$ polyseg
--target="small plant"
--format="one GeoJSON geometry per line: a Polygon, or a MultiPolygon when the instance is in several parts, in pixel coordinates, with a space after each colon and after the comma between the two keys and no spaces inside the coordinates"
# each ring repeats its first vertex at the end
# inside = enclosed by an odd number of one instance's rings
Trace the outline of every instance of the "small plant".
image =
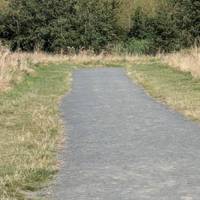
{"type": "Polygon", "coordinates": [[[120,54],[127,54],[136,55],[149,54],[151,52],[152,46],[152,42],[150,40],[146,39],[138,39],[132,38],[125,42],[121,42],[116,44],[112,49],[112,52],[120,54]]]}

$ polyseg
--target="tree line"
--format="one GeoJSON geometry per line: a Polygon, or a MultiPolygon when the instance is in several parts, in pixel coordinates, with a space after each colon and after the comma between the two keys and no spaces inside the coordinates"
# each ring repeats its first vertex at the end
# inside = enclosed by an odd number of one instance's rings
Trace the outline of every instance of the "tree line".
{"type": "Polygon", "coordinates": [[[33,51],[37,49],[49,52],[57,52],[62,51],[67,52],[72,51],[77,52],[81,50],[93,50],[98,53],[103,50],[107,51],[111,51],[115,50],[119,53],[143,53],[152,54],[159,51],[164,52],[168,52],[177,50],[195,45],[199,45],[200,33],[200,0],[172,0],[152,1],[151,10],[149,11],[141,4],[136,4],[137,0],[50,0],[8,0],[7,5],[0,14],[0,40],[9,45],[12,50],[33,51]]]}

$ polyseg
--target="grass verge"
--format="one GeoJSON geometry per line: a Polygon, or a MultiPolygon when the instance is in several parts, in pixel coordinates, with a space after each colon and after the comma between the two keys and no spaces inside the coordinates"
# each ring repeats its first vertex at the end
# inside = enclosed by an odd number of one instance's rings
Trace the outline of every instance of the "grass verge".
{"type": "Polygon", "coordinates": [[[144,87],[149,93],[152,96],[176,109],[178,111],[183,113],[187,116],[195,120],[200,120],[200,79],[194,77],[188,72],[182,72],[174,68],[169,67],[166,65],[160,63],[160,61],[153,60],[147,63],[142,63],[128,66],[127,69],[129,77],[135,80],[139,83],[143,85],[144,87]]]}
{"type": "Polygon", "coordinates": [[[70,87],[71,68],[63,64],[56,65],[52,64],[45,67],[41,66],[35,67],[34,75],[30,76],[25,76],[23,81],[18,84],[11,90],[5,93],[0,93],[0,175],[0,200],[28,199],[24,196],[24,191],[27,194],[40,188],[46,180],[49,180],[57,170],[56,163],[56,151],[57,145],[62,128],[58,113],[58,103],[59,99],[70,87]]]}

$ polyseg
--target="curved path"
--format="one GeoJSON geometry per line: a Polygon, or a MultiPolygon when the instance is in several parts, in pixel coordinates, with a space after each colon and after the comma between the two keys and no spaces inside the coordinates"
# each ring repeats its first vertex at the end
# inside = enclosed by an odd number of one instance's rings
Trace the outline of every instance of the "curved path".
{"type": "Polygon", "coordinates": [[[74,76],[73,89],[71,93],[64,98],[61,108],[66,124],[66,143],[63,152],[60,157],[63,163],[54,188],[54,199],[59,200],[200,200],[200,126],[186,119],[181,115],[156,102],[150,97],[139,87],[127,78],[123,69],[119,68],[100,68],[98,69],[87,69],[75,71],[74,76]]]}

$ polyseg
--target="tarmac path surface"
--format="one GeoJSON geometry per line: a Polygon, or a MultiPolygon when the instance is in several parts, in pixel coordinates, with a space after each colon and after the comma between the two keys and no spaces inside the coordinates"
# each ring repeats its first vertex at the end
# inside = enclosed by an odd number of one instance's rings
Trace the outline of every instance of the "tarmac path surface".
{"type": "Polygon", "coordinates": [[[66,140],[63,151],[59,156],[61,163],[61,168],[53,188],[53,199],[58,200],[200,200],[200,126],[184,117],[180,114],[157,102],[146,94],[143,89],[129,79],[125,74],[125,70],[121,68],[98,68],[96,69],[83,69],[74,71],[72,91],[64,98],[61,106],[61,110],[65,124],[66,134],[65,133],[66,140]]]}

